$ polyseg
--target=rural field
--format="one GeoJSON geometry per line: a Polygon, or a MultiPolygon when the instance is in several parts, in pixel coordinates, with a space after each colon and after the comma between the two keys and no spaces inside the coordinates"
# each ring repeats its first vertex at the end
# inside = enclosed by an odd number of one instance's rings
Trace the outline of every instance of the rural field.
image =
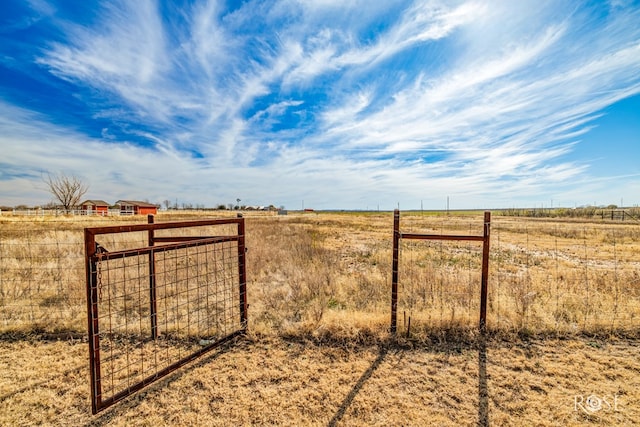
{"type": "MultiPolygon", "coordinates": [[[[389,335],[392,256],[393,216],[390,212],[332,212],[276,214],[246,212],[248,333],[93,417],[90,408],[83,228],[147,222],[145,217],[0,217],[0,425],[226,425],[230,424],[289,425],[631,425],[640,423],[640,222],[629,220],[518,217],[492,214],[486,335],[478,333],[482,244],[464,241],[402,241],[400,247],[397,336],[389,335]]],[[[434,234],[483,235],[482,212],[402,212],[401,232],[434,234]]],[[[189,219],[235,216],[233,212],[159,213],[156,223],[189,219]]],[[[145,245],[145,235],[135,235],[129,240],[115,239],[99,242],[109,248],[145,245]]]]}

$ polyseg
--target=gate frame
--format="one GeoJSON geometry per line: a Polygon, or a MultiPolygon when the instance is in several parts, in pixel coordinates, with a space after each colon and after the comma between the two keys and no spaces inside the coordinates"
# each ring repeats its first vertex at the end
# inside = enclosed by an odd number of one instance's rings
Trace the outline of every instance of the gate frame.
{"type": "Polygon", "coordinates": [[[88,333],[91,391],[91,403],[93,415],[145,387],[235,337],[246,333],[248,322],[247,310],[245,224],[242,214],[238,214],[237,218],[158,223],[154,223],[154,216],[150,214],[148,218],[148,224],[140,224],[124,226],[112,226],[85,228],[84,232],[88,333]],[[99,315],[98,310],[99,298],[97,262],[114,256],[126,256],[130,254],[142,255],[148,252],[149,260],[149,283],[151,335],[153,340],[157,340],[157,322],[155,264],[155,252],[185,248],[189,246],[237,241],[238,255],[238,279],[240,322],[241,328],[203,347],[133,385],[103,400],[100,367],[99,315]],[[97,244],[95,239],[97,235],[148,231],[148,247],[112,252],[107,252],[97,244]],[[155,237],[154,230],[224,225],[237,224],[237,234],[225,236],[199,236],[155,237]],[[155,246],[156,243],[166,243],[161,246],[155,246]]]}
{"type": "Polygon", "coordinates": [[[463,235],[447,235],[404,233],[400,232],[400,211],[395,208],[394,215],[393,250],[392,273],[391,306],[391,322],[390,329],[391,333],[395,335],[397,331],[397,313],[399,262],[399,251],[400,239],[427,240],[477,241],[483,242],[481,285],[479,330],[484,333],[486,330],[486,312],[488,284],[491,212],[486,210],[484,214],[483,236],[463,235]]]}

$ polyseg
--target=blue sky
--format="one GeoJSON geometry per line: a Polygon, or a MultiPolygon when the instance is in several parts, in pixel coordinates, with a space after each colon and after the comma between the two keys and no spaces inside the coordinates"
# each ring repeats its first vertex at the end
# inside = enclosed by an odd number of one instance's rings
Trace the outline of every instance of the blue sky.
{"type": "Polygon", "coordinates": [[[42,180],[44,174],[62,172],[80,177],[91,186],[86,197],[108,200],[128,199],[214,205],[242,200],[242,204],[344,209],[444,208],[449,196],[451,208],[483,208],[640,203],[640,1],[385,1],[303,0],[243,1],[140,1],[3,0],[0,25],[0,205],[42,205],[52,200],[42,180]]]}

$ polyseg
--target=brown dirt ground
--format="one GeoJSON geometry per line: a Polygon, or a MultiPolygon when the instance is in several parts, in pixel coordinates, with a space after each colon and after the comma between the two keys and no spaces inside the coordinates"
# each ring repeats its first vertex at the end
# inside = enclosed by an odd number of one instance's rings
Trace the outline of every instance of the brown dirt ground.
{"type": "Polygon", "coordinates": [[[522,425],[558,426],[587,425],[640,425],[640,359],[637,340],[579,338],[565,339],[522,339],[510,342],[494,338],[485,343],[410,344],[347,346],[337,344],[323,345],[306,340],[248,336],[217,350],[95,416],[90,413],[87,344],[79,341],[0,340],[0,425],[112,425],[116,426],[207,425],[367,425],[393,426],[522,425]],[[587,396],[593,396],[591,400],[593,412],[587,404],[587,396]]]}

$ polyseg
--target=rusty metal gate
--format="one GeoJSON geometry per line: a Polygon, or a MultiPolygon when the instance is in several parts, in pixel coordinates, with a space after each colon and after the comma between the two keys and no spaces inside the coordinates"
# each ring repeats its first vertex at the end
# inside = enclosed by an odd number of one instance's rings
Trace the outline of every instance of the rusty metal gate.
{"type": "Polygon", "coordinates": [[[86,281],[92,413],[96,413],[137,391],[245,331],[247,326],[247,309],[244,218],[237,218],[153,224],[153,216],[149,216],[149,224],[85,228],[86,281]],[[137,235],[138,248],[127,248],[131,243],[125,236],[137,235]],[[207,236],[200,235],[204,231],[215,231],[207,236]]]}
{"type": "Polygon", "coordinates": [[[397,330],[398,285],[399,279],[399,260],[400,244],[402,239],[413,240],[426,240],[475,241],[483,243],[482,250],[480,294],[479,308],[480,310],[479,317],[479,328],[483,333],[486,328],[487,300],[488,286],[490,235],[491,214],[487,210],[484,214],[483,235],[450,235],[430,234],[402,233],[400,230],[400,212],[396,208],[394,215],[393,249],[392,272],[391,307],[391,318],[390,331],[395,334],[397,330]]]}

